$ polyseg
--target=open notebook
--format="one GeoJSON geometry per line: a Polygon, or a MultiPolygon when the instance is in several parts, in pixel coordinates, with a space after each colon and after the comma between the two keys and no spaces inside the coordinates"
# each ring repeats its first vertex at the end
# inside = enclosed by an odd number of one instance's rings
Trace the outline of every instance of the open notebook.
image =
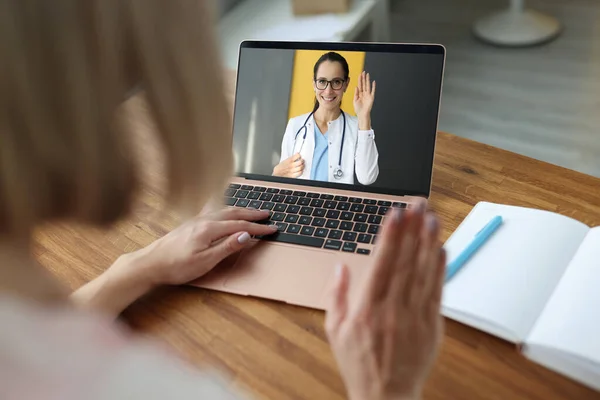
{"type": "Polygon", "coordinates": [[[535,362],[600,391],[600,227],[590,228],[581,222],[552,212],[483,202],[479,202],[445,244],[449,261],[453,260],[491,218],[500,214],[505,221],[481,248],[445,286],[443,297],[443,314],[447,317],[520,345],[524,355],[535,362]]]}

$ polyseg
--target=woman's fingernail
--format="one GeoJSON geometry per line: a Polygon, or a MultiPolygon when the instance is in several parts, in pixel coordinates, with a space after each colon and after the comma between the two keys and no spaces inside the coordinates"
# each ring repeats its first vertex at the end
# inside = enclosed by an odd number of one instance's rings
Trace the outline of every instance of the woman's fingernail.
{"type": "Polygon", "coordinates": [[[336,279],[340,279],[341,275],[342,275],[342,271],[343,267],[341,264],[337,264],[335,268],[335,277],[336,279]]]}
{"type": "Polygon", "coordinates": [[[251,238],[250,234],[246,232],[244,232],[237,239],[240,244],[244,244],[248,242],[251,238]]]}
{"type": "Polygon", "coordinates": [[[438,220],[436,216],[432,214],[428,214],[426,223],[428,231],[433,231],[437,228],[438,224],[438,220]]]}
{"type": "Polygon", "coordinates": [[[426,206],[424,201],[420,201],[417,207],[417,211],[420,215],[421,214],[425,211],[426,206]]]}
{"type": "Polygon", "coordinates": [[[393,212],[394,212],[393,216],[395,221],[397,221],[397,222],[401,221],[402,217],[404,213],[403,213],[402,209],[398,208],[394,208],[393,212]]]}
{"type": "Polygon", "coordinates": [[[268,226],[273,230],[278,230],[278,226],[274,224],[268,226]]]}

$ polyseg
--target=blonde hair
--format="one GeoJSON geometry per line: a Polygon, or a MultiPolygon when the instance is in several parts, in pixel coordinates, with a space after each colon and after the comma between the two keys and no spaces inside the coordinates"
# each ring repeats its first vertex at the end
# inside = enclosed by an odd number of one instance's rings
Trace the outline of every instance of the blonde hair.
{"type": "Polygon", "coordinates": [[[108,224],[125,215],[129,208],[139,177],[133,145],[125,125],[117,115],[127,93],[137,86],[144,92],[165,156],[170,198],[199,206],[205,198],[222,184],[231,167],[230,120],[223,90],[221,70],[208,6],[201,0],[5,0],[0,2],[0,234],[28,233],[36,224],[55,218],[71,218],[92,224],[108,224]]]}

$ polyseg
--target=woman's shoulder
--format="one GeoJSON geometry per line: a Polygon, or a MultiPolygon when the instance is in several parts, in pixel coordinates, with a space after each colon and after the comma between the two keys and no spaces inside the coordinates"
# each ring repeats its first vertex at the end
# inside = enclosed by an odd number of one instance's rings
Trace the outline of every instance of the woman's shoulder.
{"type": "Polygon", "coordinates": [[[294,124],[298,123],[302,124],[312,113],[313,112],[308,112],[303,114],[290,118],[289,122],[294,124]]]}
{"type": "Polygon", "coordinates": [[[358,120],[357,116],[350,114],[346,112],[344,112],[345,115],[347,119],[348,123],[354,124],[358,124],[358,120]]]}
{"type": "Polygon", "coordinates": [[[357,116],[350,114],[345,112],[346,119],[346,123],[349,127],[349,131],[353,132],[357,132],[358,130],[358,120],[357,116]]]}
{"type": "Polygon", "coordinates": [[[167,350],[148,340],[135,339],[124,327],[119,327],[111,320],[63,306],[41,306],[15,299],[0,296],[0,320],[3,327],[0,331],[0,368],[2,375],[0,390],[0,398],[15,399],[81,399],[100,400],[118,398],[140,399],[187,398],[201,398],[234,399],[233,395],[226,390],[226,385],[207,375],[202,374],[167,350]]]}

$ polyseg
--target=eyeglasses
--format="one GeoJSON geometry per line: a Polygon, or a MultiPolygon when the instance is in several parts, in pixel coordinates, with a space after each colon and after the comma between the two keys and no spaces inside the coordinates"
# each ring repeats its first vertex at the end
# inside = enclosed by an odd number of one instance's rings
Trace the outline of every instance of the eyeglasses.
{"type": "Polygon", "coordinates": [[[345,81],[344,79],[336,78],[332,80],[320,79],[315,80],[315,82],[317,89],[321,90],[325,90],[330,83],[333,90],[337,90],[341,89],[345,81]]]}

